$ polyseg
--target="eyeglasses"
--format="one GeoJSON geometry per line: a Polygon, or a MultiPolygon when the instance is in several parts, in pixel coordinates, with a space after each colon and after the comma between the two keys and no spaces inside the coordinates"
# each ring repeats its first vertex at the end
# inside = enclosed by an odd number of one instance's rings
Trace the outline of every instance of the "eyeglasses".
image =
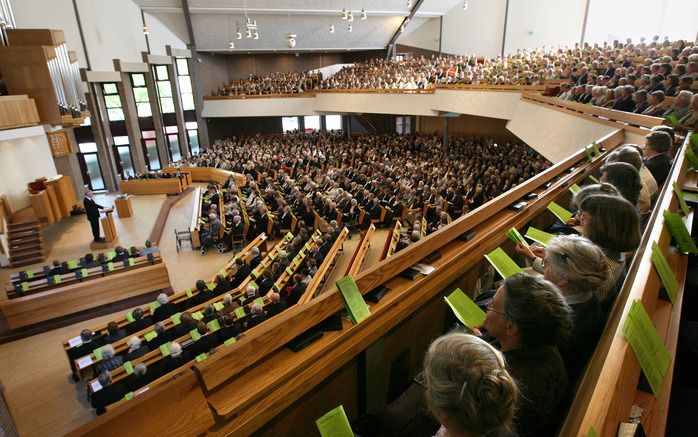
{"type": "Polygon", "coordinates": [[[488,312],[491,311],[495,313],[499,314],[505,317],[506,317],[506,314],[497,310],[496,310],[492,307],[492,303],[490,302],[486,307],[486,309],[488,312]]]}

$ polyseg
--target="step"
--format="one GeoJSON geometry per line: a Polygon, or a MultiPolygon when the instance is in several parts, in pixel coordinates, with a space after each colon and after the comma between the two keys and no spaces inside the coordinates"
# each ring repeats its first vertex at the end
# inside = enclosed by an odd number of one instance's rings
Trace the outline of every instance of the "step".
{"type": "Polygon", "coordinates": [[[22,223],[12,223],[8,224],[8,228],[10,231],[14,230],[40,228],[40,226],[38,222],[24,222],[22,223]]]}
{"type": "Polygon", "coordinates": [[[33,257],[35,258],[30,258],[19,260],[10,260],[10,267],[13,268],[29,265],[40,263],[46,260],[44,259],[46,258],[38,257],[33,257]]]}
{"type": "Polygon", "coordinates": [[[8,232],[7,237],[7,238],[12,239],[26,237],[30,237],[34,235],[41,235],[41,230],[37,229],[26,229],[28,230],[20,231],[12,231],[8,232]]]}
{"type": "Polygon", "coordinates": [[[42,233],[33,231],[29,233],[16,234],[12,234],[8,235],[8,240],[11,241],[31,240],[35,240],[37,239],[42,240],[43,238],[42,233]]]}
{"type": "Polygon", "coordinates": [[[10,260],[18,259],[22,259],[27,257],[31,257],[40,256],[45,258],[45,254],[44,254],[43,250],[28,249],[30,250],[16,250],[10,251],[10,260]]]}
{"type": "Polygon", "coordinates": [[[10,253],[24,252],[28,251],[43,252],[44,248],[43,243],[38,242],[34,244],[32,244],[10,245],[9,250],[10,253]]]}
{"type": "Polygon", "coordinates": [[[29,227],[25,228],[21,228],[9,229],[8,227],[8,235],[22,235],[34,233],[41,233],[41,229],[38,227],[29,227]]]}
{"type": "Polygon", "coordinates": [[[43,240],[38,238],[28,239],[30,238],[23,238],[25,239],[17,240],[12,240],[8,241],[8,244],[10,248],[17,247],[30,246],[28,247],[35,246],[43,246],[43,240]]]}

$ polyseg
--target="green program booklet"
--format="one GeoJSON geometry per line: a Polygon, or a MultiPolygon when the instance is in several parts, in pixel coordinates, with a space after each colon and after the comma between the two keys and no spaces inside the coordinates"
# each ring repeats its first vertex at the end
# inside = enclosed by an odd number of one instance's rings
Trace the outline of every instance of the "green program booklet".
{"type": "Polygon", "coordinates": [[[555,238],[555,235],[537,229],[533,227],[529,227],[525,235],[528,238],[546,247],[548,246],[553,238],[555,238]]]}
{"type": "Polygon", "coordinates": [[[573,215],[572,213],[561,206],[555,202],[550,202],[547,208],[550,211],[559,219],[565,224],[573,215]]]}
{"type": "Polygon", "coordinates": [[[676,213],[671,213],[668,209],[663,213],[666,225],[674,239],[677,243],[680,250],[685,253],[698,253],[698,248],[689,233],[683,220],[680,215],[676,213]]]}
{"type": "Polygon", "coordinates": [[[662,251],[656,242],[652,242],[652,253],[651,257],[654,265],[672,303],[674,302],[679,286],[678,281],[673,271],[669,265],[662,251]]]}
{"type": "Polygon", "coordinates": [[[316,420],[316,424],[321,437],[354,437],[354,435],[343,407],[340,405],[316,420]]]}
{"type": "Polygon", "coordinates": [[[487,314],[481,309],[459,288],[458,288],[449,295],[444,297],[444,299],[451,308],[458,319],[466,326],[472,329],[483,324],[487,314]]]}
{"type": "Polygon", "coordinates": [[[501,247],[484,256],[504,279],[512,275],[521,272],[520,268],[509,256],[501,247]]]}
{"type": "Polygon", "coordinates": [[[507,237],[511,239],[514,243],[520,244],[528,248],[529,246],[528,242],[527,242],[516,228],[512,227],[507,233],[507,237]]]}
{"type": "Polygon", "coordinates": [[[336,282],[336,285],[341,295],[350,317],[353,323],[357,324],[364,320],[370,316],[370,311],[363,298],[352,275],[348,275],[336,282]]]}

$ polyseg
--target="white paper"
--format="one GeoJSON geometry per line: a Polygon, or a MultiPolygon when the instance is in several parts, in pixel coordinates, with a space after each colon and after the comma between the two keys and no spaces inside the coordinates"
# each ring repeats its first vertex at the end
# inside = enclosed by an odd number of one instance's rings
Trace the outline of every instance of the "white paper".
{"type": "Polygon", "coordinates": [[[78,369],[82,369],[92,364],[93,362],[92,357],[90,356],[85,356],[77,361],[78,369]]]}
{"type": "Polygon", "coordinates": [[[93,393],[98,391],[102,389],[103,388],[97,379],[96,381],[91,382],[91,386],[93,393]]]}
{"type": "Polygon", "coordinates": [[[75,347],[83,344],[80,336],[76,336],[76,337],[69,339],[69,341],[68,342],[70,347],[75,347]]]}
{"type": "Polygon", "coordinates": [[[412,266],[412,268],[413,268],[420,272],[421,274],[428,275],[435,271],[435,267],[422,263],[418,263],[412,266]]]}
{"type": "Polygon", "coordinates": [[[146,386],[146,387],[142,389],[137,392],[136,392],[135,396],[139,395],[143,393],[144,393],[149,390],[149,387],[146,386]]]}

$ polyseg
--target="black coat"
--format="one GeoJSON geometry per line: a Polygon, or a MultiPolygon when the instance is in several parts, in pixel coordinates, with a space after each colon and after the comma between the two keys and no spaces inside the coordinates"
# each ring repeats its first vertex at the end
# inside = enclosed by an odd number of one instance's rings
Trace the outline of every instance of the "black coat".
{"type": "Polygon", "coordinates": [[[98,204],[89,198],[85,197],[83,203],[86,213],[88,220],[99,219],[100,214],[99,210],[105,208],[98,204]]]}

